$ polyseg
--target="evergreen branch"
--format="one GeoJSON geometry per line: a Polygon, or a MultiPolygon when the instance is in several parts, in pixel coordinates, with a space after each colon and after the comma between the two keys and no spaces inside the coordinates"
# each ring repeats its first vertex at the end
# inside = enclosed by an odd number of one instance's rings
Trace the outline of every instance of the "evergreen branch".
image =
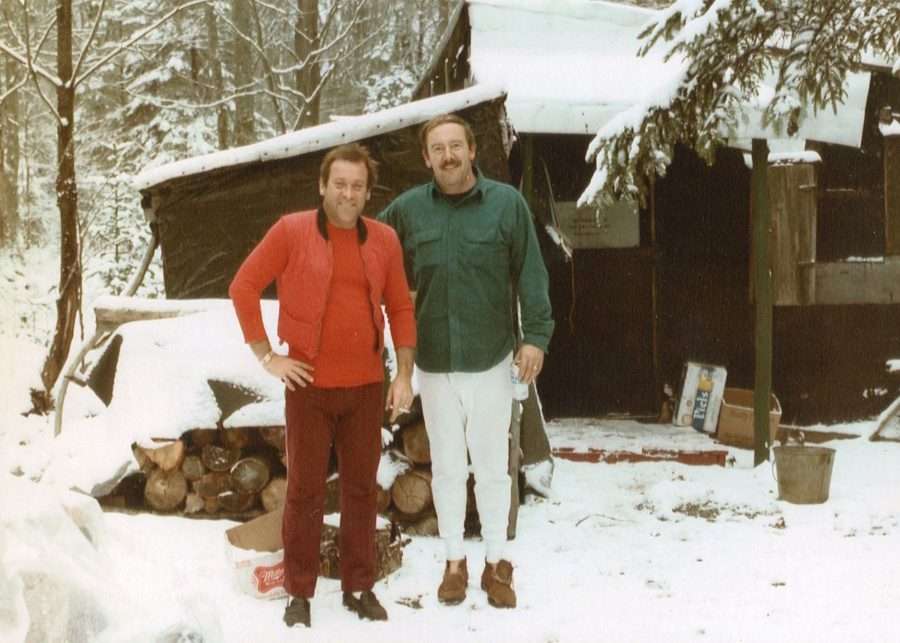
{"type": "Polygon", "coordinates": [[[189,1],[171,10],[166,14],[155,22],[147,27],[141,30],[90,67],[82,76],[75,78],[74,83],[76,87],[98,70],[104,66],[108,61],[127,50],[133,45],[142,39],[146,35],[150,33],[179,13],[191,7],[206,3],[209,0],[189,0],[189,1]]]}

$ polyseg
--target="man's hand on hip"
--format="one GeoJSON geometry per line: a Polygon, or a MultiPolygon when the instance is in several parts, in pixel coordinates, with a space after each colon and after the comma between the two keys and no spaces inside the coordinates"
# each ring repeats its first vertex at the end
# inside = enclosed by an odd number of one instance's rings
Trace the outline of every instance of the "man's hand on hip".
{"type": "Polygon", "coordinates": [[[310,365],[304,362],[282,355],[273,355],[269,362],[262,367],[272,375],[279,378],[290,391],[295,391],[295,385],[304,387],[313,382],[313,378],[312,371],[315,369],[310,365]]]}
{"type": "Polygon", "coordinates": [[[528,344],[523,344],[519,349],[514,359],[519,368],[518,375],[520,380],[526,384],[530,385],[535,379],[542,369],[544,358],[544,351],[536,346],[528,344]]]}

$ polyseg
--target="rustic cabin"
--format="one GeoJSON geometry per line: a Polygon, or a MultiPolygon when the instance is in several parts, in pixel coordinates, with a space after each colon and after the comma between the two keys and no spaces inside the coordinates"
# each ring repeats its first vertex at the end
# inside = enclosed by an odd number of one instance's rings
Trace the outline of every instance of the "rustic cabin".
{"type": "MultiPolygon", "coordinates": [[[[654,14],[652,10],[603,2],[469,0],[461,4],[414,96],[422,98],[478,83],[501,83],[508,93],[506,107],[517,138],[511,162],[512,181],[520,183],[545,231],[545,257],[551,276],[556,331],[540,384],[545,411],[551,416],[615,413],[656,415],[667,385],[676,394],[685,360],[725,365],[729,386],[752,388],[754,371],[749,139],[735,138],[710,168],[688,149],[678,149],[665,177],[658,180],[647,208],[625,203],[603,213],[575,207],[594,169],[584,160],[588,142],[604,124],[667,78],[669,64],[659,56],[636,57],[638,33],[654,14]]],[[[878,413],[898,393],[897,376],[887,372],[886,360],[900,355],[900,135],[890,124],[900,110],[900,83],[887,64],[873,63],[847,80],[847,99],[837,112],[821,112],[808,117],[792,140],[769,140],[772,268],[775,288],[773,386],[784,407],[783,421],[802,423],[854,418],[878,413]]]]}
{"type": "MultiPolygon", "coordinates": [[[[329,146],[354,139],[367,144],[382,167],[370,210],[374,213],[400,191],[429,178],[414,135],[419,124],[435,113],[456,111],[475,123],[481,169],[488,175],[520,186],[533,207],[550,276],[556,330],[540,384],[544,414],[551,417],[611,414],[656,417],[668,391],[677,395],[684,363],[689,360],[726,366],[729,386],[752,388],[754,372],[749,138],[736,137],[709,167],[688,149],[678,149],[665,176],[658,179],[648,207],[626,202],[601,213],[575,206],[594,169],[584,158],[588,143],[601,126],[669,76],[671,64],[658,57],[636,58],[637,34],[654,15],[653,10],[605,2],[472,0],[459,4],[410,105],[342,120],[245,147],[167,165],[136,177],[146,212],[160,239],[168,298],[225,297],[227,284],[242,259],[280,213],[317,205],[317,165],[329,146]]],[[[896,303],[900,269],[900,135],[890,125],[900,108],[900,82],[885,64],[871,64],[848,80],[848,98],[837,113],[821,112],[806,119],[794,139],[769,141],[772,268],[775,288],[773,382],[787,424],[850,419],[878,413],[897,393],[897,376],[886,371],[886,360],[900,356],[900,308],[896,303]]]]}

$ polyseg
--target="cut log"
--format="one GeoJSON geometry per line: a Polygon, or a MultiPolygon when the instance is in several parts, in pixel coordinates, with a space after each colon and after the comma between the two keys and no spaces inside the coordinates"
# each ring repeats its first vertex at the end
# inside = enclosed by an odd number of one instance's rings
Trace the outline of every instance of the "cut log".
{"type": "Polygon", "coordinates": [[[203,497],[204,505],[204,511],[208,514],[213,514],[218,513],[220,506],[219,500],[218,496],[214,496],[210,497],[203,497]]]}
{"type": "Polygon", "coordinates": [[[252,433],[249,429],[243,428],[230,428],[221,430],[221,444],[228,448],[240,450],[244,449],[252,443],[252,433]]]}
{"type": "Polygon", "coordinates": [[[156,467],[147,455],[145,450],[136,443],[132,444],[132,451],[139,468],[142,473],[149,474],[156,467]]]}
{"type": "Polygon", "coordinates": [[[260,433],[263,441],[277,449],[280,453],[284,453],[285,449],[285,426],[277,426],[275,427],[260,427],[260,433]]]}
{"type": "Polygon", "coordinates": [[[338,475],[332,475],[326,482],[324,514],[339,512],[340,510],[340,479],[338,475]]]}
{"type": "Polygon", "coordinates": [[[220,511],[239,513],[247,511],[254,507],[258,498],[258,494],[252,493],[242,493],[231,491],[227,491],[218,496],[220,511]]]}
{"type": "Polygon", "coordinates": [[[377,513],[383,514],[387,512],[391,504],[391,494],[390,490],[383,489],[381,486],[377,486],[377,492],[376,505],[377,513]]]}
{"type": "Polygon", "coordinates": [[[262,456],[250,456],[237,461],[231,468],[230,473],[232,480],[232,486],[235,491],[246,493],[257,493],[263,490],[270,478],[270,466],[262,456]]]}
{"type": "Polygon", "coordinates": [[[210,471],[219,472],[228,472],[240,457],[240,450],[228,448],[210,444],[203,447],[201,454],[201,458],[204,464],[210,471]]]}
{"type": "Polygon", "coordinates": [[[283,507],[287,488],[287,480],[283,477],[277,477],[272,479],[261,493],[260,496],[261,503],[267,512],[271,512],[283,507]]]}
{"type": "Polygon", "coordinates": [[[187,482],[180,470],[166,471],[157,467],[149,476],[144,491],[144,498],[150,506],[159,511],[172,511],[184,502],[187,492],[187,482]]]}
{"type": "Polygon", "coordinates": [[[215,444],[218,438],[219,431],[215,429],[193,429],[186,434],[190,446],[199,450],[208,445],[215,444]]]}
{"type": "Polygon", "coordinates": [[[205,474],[199,479],[193,482],[193,488],[196,493],[205,498],[217,497],[221,493],[231,490],[232,486],[231,476],[226,472],[210,472],[205,474]]]}
{"type": "Polygon", "coordinates": [[[175,440],[158,447],[145,447],[137,446],[136,449],[143,451],[144,455],[153,463],[161,469],[165,471],[174,471],[180,467],[185,457],[185,443],[181,440],[175,440]]]}
{"type": "Polygon", "coordinates": [[[185,500],[185,507],[184,512],[187,514],[195,514],[205,509],[205,502],[203,497],[196,493],[188,493],[185,500]]]}
{"type": "MultiPolygon", "coordinates": [[[[402,563],[402,550],[408,540],[404,541],[396,530],[392,528],[376,529],[375,537],[376,553],[376,561],[375,580],[380,580],[401,567],[402,563]]],[[[320,545],[320,563],[319,574],[327,578],[340,579],[339,528],[326,524],[323,527],[320,545]]]]}
{"type": "Polygon", "coordinates": [[[416,469],[412,469],[397,477],[391,489],[392,500],[395,507],[403,513],[411,515],[418,514],[432,505],[431,481],[431,471],[416,469]]]}
{"type": "Polygon", "coordinates": [[[420,465],[425,464],[430,464],[431,460],[430,451],[430,445],[425,426],[424,420],[419,420],[407,425],[402,428],[400,433],[403,447],[403,453],[412,463],[420,465]]]}
{"type": "Polygon", "coordinates": [[[439,534],[437,516],[433,513],[429,513],[418,520],[408,525],[403,528],[404,533],[411,535],[426,536],[433,537],[439,534]]]}
{"type": "Polygon", "coordinates": [[[187,480],[192,482],[200,479],[207,471],[200,457],[195,455],[191,455],[184,458],[182,465],[182,470],[187,480]]]}

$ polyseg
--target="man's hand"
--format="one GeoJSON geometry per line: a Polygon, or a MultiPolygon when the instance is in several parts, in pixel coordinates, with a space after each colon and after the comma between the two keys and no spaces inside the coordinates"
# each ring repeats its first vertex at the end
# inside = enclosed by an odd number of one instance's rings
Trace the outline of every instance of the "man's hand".
{"type": "Polygon", "coordinates": [[[315,369],[310,365],[295,359],[286,356],[274,354],[267,364],[263,365],[263,368],[272,375],[280,379],[291,392],[295,390],[295,384],[301,387],[306,387],[308,383],[313,383],[313,378],[312,371],[315,369]]]}
{"type": "Polygon", "coordinates": [[[407,376],[399,375],[391,383],[387,392],[385,409],[391,411],[389,420],[392,424],[400,414],[409,413],[413,400],[413,395],[411,383],[411,378],[407,376]]]}
{"type": "Polygon", "coordinates": [[[518,378],[524,383],[529,385],[532,384],[542,368],[544,359],[544,351],[538,347],[528,344],[523,344],[519,349],[514,359],[514,363],[518,365],[518,378]]]}

